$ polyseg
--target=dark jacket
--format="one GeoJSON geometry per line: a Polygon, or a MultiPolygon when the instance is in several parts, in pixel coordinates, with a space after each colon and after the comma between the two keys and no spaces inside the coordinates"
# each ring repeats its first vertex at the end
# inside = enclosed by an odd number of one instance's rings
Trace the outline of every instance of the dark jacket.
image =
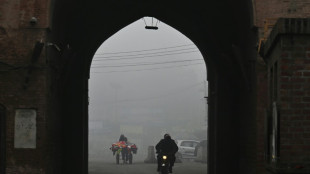
{"type": "Polygon", "coordinates": [[[122,134],[119,139],[119,141],[125,141],[127,138],[122,134]]]}
{"type": "Polygon", "coordinates": [[[167,139],[161,139],[157,145],[155,147],[157,153],[169,153],[174,154],[178,151],[178,147],[174,140],[170,138],[165,138],[167,139]]]}

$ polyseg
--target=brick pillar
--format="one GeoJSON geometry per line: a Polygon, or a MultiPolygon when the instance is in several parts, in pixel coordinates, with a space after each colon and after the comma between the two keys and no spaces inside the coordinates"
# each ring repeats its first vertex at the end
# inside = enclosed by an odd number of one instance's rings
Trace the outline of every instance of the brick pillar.
{"type": "Polygon", "coordinates": [[[310,19],[280,19],[277,23],[265,45],[262,54],[267,63],[268,79],[267,125],[268,129],[266,136],[267,140],[267,155],[266,157],[267,167],[271,173],[310,173],[310,19]]]}

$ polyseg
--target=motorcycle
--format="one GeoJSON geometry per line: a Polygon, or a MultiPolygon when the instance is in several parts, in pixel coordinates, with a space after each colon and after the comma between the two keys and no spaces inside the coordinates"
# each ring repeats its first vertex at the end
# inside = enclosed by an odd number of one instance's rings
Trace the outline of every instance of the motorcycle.
{"type": "Polygon", "coordinates": [[[132,164],[133,160],[133,154],[136,154],[137,152],[137,148],[135,144],[129,143],[127,146],[126,152],[125,155],[125,159],[126,163],[132,164]]]}
{"type": "Polygon", "coordinates": [[[136,154],[137,152],[137,147],[136,145],[131,143],[127,144],[121,143],[114,143],[110,149],[113,151],[113,155],[116,155],[116,164],[119,164],[120,162],[120,156],[122,156],[123,162],[125,164],[127,163],[132,164],[133,160],[133,154],[136,154]]]}
{"type": "Polygon", "coordinates": [[[169,174],[169,169],[170,165],[169,156],[168,154],[161,154],[157,157],[161,158],[160,165],[160,170],[159,170],[161,174],[169,174]]]}
{"type": "Polygon", "coordinates": [[[122,151],[122,148],[121,147],[117,149],[115,153],[116,153],[116,164],[119,164],[121,151],[122,151]]]}
{"type": "Polygon", "coordinates": [[[133,156],[131,146],[127,146],[127,151],[126,162],[127,160],[129,164],[132,164],[133,156]]]}
{"type": "Polygon", "coordinates": [[[121,154],[124,160],[124,148],[126,148],[126,146],[125,142],[118,142],[111,145],[113,146],[109,148],[111,149],[113,153],[113,157],[115,154],[116,160],[116,164],[119,164],[120,162],[120,158],[121,154]]]}

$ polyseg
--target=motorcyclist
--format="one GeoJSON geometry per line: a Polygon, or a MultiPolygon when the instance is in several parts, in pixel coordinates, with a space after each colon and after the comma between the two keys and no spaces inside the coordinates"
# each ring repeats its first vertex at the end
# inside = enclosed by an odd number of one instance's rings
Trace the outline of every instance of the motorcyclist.
{"type": "Polygon", "coordinates": [[[168,157],[170,164],[169,169],[169,173],[172,173],[172,168],[174,165],[176,159],[175,154],[178,150],[178,147],[174,140],[173,140],[169,134],[165,134],[164,137],[164,139],[161,139],[157,145],[155,147],[157,155],[158,153],[157,160],[158,165],[157,167],[157,171],[161,170],[160,169],[161,161],[161,154],[164,153],[169,154],[168,157]]]}
{"type": "Polygon", "coordinates": [[[127,137],[124,136],[124,134],[121,134],[119,139],[119,143],[120,141],[123,146],[123,150],[122,148],[121,154],[122,160],[127,160],[127,152],[128,154],[127,148],[124,147],[127,147],[127,140],[128,142],[127,137]]]}
{"type": "Polygon", "coordinates": [[[123,140],[125,143],[125,148],[123,148],[121,152],[122,156],[122,159],[125,160],[126,163],[128,159],[128,151],[127,147],[128,143],[127,137],[124,136],[123,140]]]}
{"type": "Polygon", "coordinates": [[[123,134],[121,134],[119,140],[120,141],[125,141],[125,137],[126,138],[123,134]]]}

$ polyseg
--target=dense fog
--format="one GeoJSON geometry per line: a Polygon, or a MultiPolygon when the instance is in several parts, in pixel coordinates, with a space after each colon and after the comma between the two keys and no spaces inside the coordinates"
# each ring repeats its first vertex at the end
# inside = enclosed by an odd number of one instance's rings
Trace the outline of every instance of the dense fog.
{"type": "Polygon", "coordinates": [[[169,133],[175,140],[179,139],[202,140],[207,138],[207,109],[205,96],[207,96],[206,67],[202,56],[196,46],[186,36],[162,22],[153,19],[153,24],[158,26],[159,30],[146,30],[144,25],[152,25],[151,18],[144,18],[133,23],[120,31],[103,43],[96,53],[93,59],[89,84],[89,160],[115,161],[110,148],[112,144],[118,141],[120,135],[124,134],[130,142],[135,143],[138,147],[138,152],[134,157],[134,161],[142,161],[146,158],[148,146],[154,146],[162,138],[165,133],[169,133]]]}

